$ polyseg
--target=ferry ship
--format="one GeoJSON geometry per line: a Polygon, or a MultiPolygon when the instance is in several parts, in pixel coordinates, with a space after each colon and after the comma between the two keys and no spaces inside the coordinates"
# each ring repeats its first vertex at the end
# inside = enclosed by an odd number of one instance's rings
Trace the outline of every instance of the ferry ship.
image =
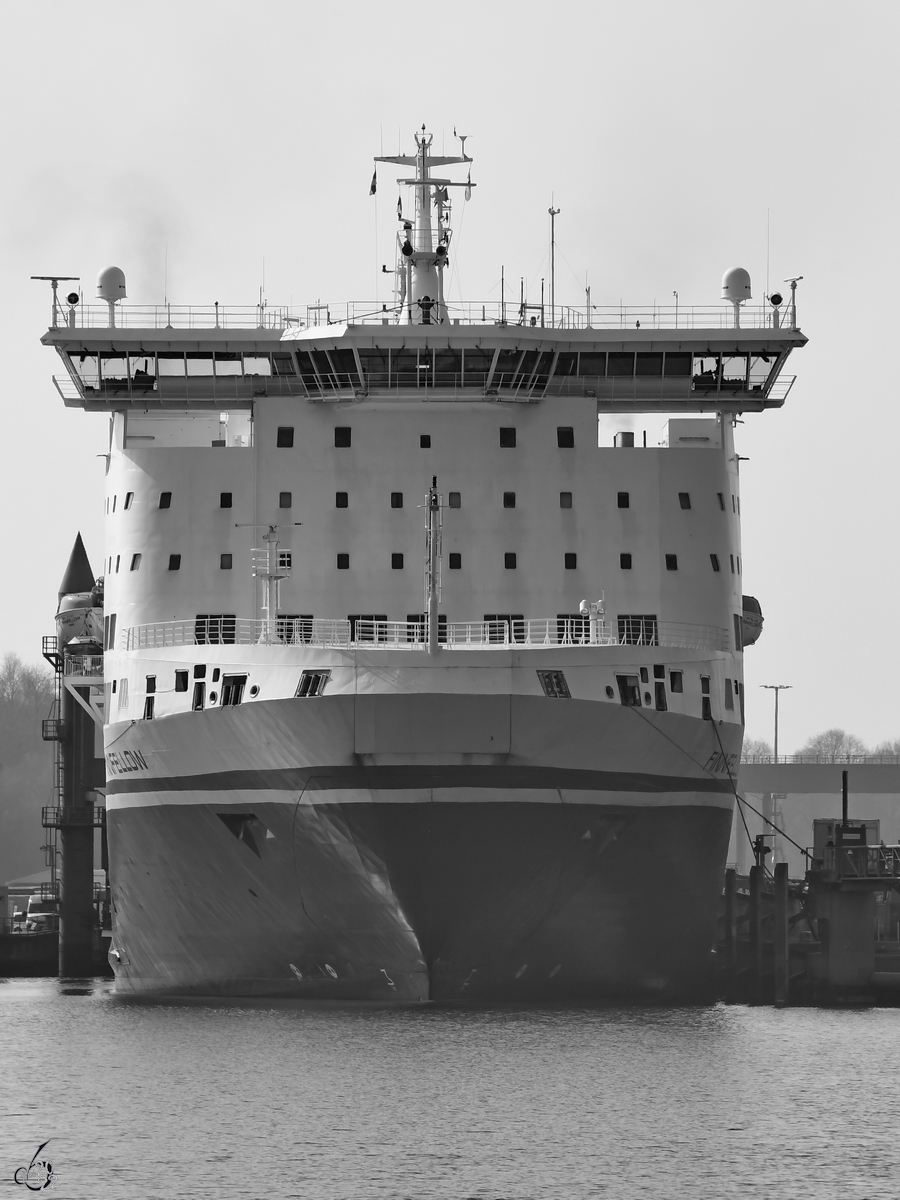
{"type": "Polygon", "coordinates": [[[116,983],[121,993],[421,1001],[551,1001],[672,1000],[705,993],[744,723],[743,651],[762,626],[759,604],[743,603],[736,415],[782,406],[791,384],[785,361],[806,339],[797,326],[796,293],[751,308],[749,275],[739,268],[725,275],[722,303],[699,309],[573,307],[519,302],[452,304],[447,291],[454,195],[471,198],[471,156],[436,154],[423,126],[410,153],[376,158],[376,170],[402,168],[393,301],[291,309],[129,305],[121,269],[100,272],[97,306],[53,294],[53,324],[43,338],[64,363],[56,384],[66,405],[109,413],[103,627],[106,790],[116,983]],[[635,433],[646,413],[666,434],[635,433]]]}

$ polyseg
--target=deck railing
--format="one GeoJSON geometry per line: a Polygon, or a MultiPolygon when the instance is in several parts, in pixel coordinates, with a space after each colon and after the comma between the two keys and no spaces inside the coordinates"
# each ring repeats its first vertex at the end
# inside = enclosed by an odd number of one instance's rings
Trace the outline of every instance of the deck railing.
{"type": "MultiPolygon", "coordinates": [[[[356,619],[286,619],[267,620],[224,616],[138,625],[123,630],[119,647],[127,651],[192,645],[272,645],[359,649],[374,647],[413,651],[427,648],[427,628],[424,622],[402,622],[356,619]]],[[[440,623],[438,639],[442,648],[453,650],[478,649],[525,649],[552,646],[656,646],[685,649],[724,650],[728,649],[728,630],[717,627],[657,621],[614,634],[608,622],[584,620],[570,617],[545,618],[440,623]]]]}
{"type": "MultiPolygon", "coordinates": [[[[352,301],[345,304],[322,306],[142,305],[122,304],[116,305],[116,327],[124,329],[262,329],[276,332],[348,324],[408,324],[408,310],[382,301],[352,301]]],[[[550,329],[714,329],[735,327],[732,304],[693,306],[640,305],[586,306],[557,305],[552,319],[549,305],[536,314],[531,307],[521,316],[518,304],[493,302],[448,303],[446,325],[501,325],[531,327],[550,329]]],[[[58,324],[63,329],[101,329],[110,327],[108,305],[82,305],[59,313],[58,324]]],[[[741,311],[741,327],[750,329],[775,328],[772,308],[768,306],[744,306],[741,311]]],[[[784,328],[792,327],[792,317],[787,310],[780,312],[779,323],[784,328]]]]}

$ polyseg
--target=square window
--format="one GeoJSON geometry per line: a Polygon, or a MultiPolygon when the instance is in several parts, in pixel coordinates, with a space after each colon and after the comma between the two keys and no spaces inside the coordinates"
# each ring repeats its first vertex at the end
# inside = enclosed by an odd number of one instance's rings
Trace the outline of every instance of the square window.
{"type": "Polygon", "coordinates": [[[670,689],[672,693],[683,693],[683,672],[679,670],[670,671],[669,684],[670,682],[670,689]]]}
{"type": "Polygon", "coordinates": [[[337,569],[342,570],[349,569],[349,553],[337,553],[337,569]]]}
{"type": "Polygon", "coordinates": [[[404,565],[404,555],[401,553],[392,553],[391,558],[391,563],[392,569],[398,570],[399,569],[403,569],[404,565]]]}
{"type": "Polygon", "coordinates": [[[225,570],[231,570],[233,565],[233,557],[231,553],[222,553],[220,556],[220,569],[225,570]]]}
{"type": "Polygon", "coordinates": [[[278,427],[276,445],[279,448],[292,448],[294,444],[294,427],[278,427]]]}
{"type": "Polygon", "coordinates": [[[545,695],[549,698],[572,698],[563,671],[537,671],[538,678],[545,695]]]}
{"type": "Polygon", "coordinates": [[[512,448],[516,447],[516,435],[517,431],[515,427],[502,427],[499,431],[499,443],[501,448],[512,448]]]}
{"type": "Polygon", "coordinates": [[[510,509],[516,507],[516,496],[515,492],[503,492],[503,507],[510,509]]]}
{"type": "Polygon", "coordinates": [[[336,508],[348,508],[348,492],[336,492],[335,497],[335,504],[336,508]]]}
{"type": "Polygon", "coordinates": [[[449,569],[453,570],[457,570],[461,569],[461,554],[456,552],[451,552],[449,555],[449,569]]]}
{"type": "Polygon", "coordinates": [[[279,507],[282,509],[288,509],[292,507],[292,492],[279,492],[279,507]]]}
{"type": "Polygon", "coordinates": [[[130,570],[133,571],[137,571],[140,566],[142,556],[141,553],[136,553],[132,555],[130,570]]]}
{"type": "Polygon", "coordinates": [[[391,492],[390,505],[392,509],[403,509],[403,492],[391,492]]]}
{"type": "Polygon", "coordinates": [[[175,670],[175,692],[187,692],[188,688],[188,670],[175,670]]]}
{"type": "Polygon", "coordinates": [[[231,492],[222,492],[220,495],[220,508],[225,509],[231,509],[233,505],[233,496],[231,492]]]}
{"type": "Polygon", "coordinates": [[[704,695],[710,695],[710,678],[705,676],[701,676],[701,693],[704,695]]]}
{"type": "Polygon", "coordinates": [[[134,492],[127,492],[124,503],[124,509],[129,510],[132,505],[134,497],[134,492]]]}
{"type": "Polygon", "coordinates": [[[193,677],[196,679],[205,679],[206,675],[206,664],[196,664],[193,668],[193,677]]]}
{"type": "Polygon", "coordinates": [[[421,435],[419,440],[420,448],[431,448],[431,435],[424,434],[421,435]]]}
{"type": "Polygon", "coordinates": [[[558,448],[574,448],[574,431],[573,427],[557,427],[558,448]]]}
{"type": "Polygon", "coordinates": [[[680,506],[683,510],[687,510],[691,509],[691,502],[689,493],[685,492],[678,492],[680,506]]]}
{"type": "Polygon", "coordinates": [[[626,509],[630,507],[630,494],[627,492],[617,492],[617,507],[620,509],[626,509]]]}
{"type": "Polygon", "coordinates": [[[180,570],[182,554],[171,554],[169,557],[168,570],[173,571],[180,570]]]}
{"type": "Polygon", "coordinates": [[[641,682],[645,684],[649,682],[649,673],[647,667],[640,667],[640,678],[641,682]]]}
{"type": "Polygon", "coordinates": [[[292,551],[280,550],[277,553],[277,566],[279,571],[290,571],[292,568],[292,551]]]}
{"type": "Polygon", "coordinates": [[[628,570],[632,569],[632,555],[629,553],[620,553],[620,568],[624,570],[628,570]]]}
{"type": "Polygon", "coordinates": [[[156,675],[148,675],[145,677],[146,681],[146,694],[155,694],[156,690],[156,675]]]}
{"type": "Polygon", "coordinates": [[[560,492],[559,497],[559,504],[561,509],[572,509],[572,492],[560,492]]]}
{"type": "Polygon", "coordinates": [[[654,679],[665,680],[665,669],[664,664],[654,664],[653,671],[654,679]]]}
{"type": "Polygon", "coordinates": [[[335,427],[334,434],[334,446],[340,448],[346,448],[351,446],[351,427],[335,427]]]}
{"type": "Polygon", "coordinates": [[[172,493],[168,491],[160,494],[158,507],[161,509],[169,509],[171,506],[172,493]]]}
{"type": "Polygon", "coordinates": [[[449,492],[449,507],[457,509],[461,508],[461,494],[458,492],[449,492]]]}
{"type": "Polygon", "coordinates": [[[714,553],[710,553],[710,559],[713,572],[720,572],[720,566],[718,556],[714,553]]]}
{"type": "Polygon", "coordinates": [[[577,568],[577,554],[573,552],[567,552],[564,556],[564,561],[565,569],[569,570],[573,570],[577,568]]]}
{"type": "Polygon", "coordinates": [[[505,569],[512,570],[516,569],[517,565],[517,557],[516,553],[510,553],[508,552],[504,554],[504,565],[505,569]]]}
{"type": "Polygon", "coordinates": [[[665,554],[665,566],[668,571],[673,571],[678,570],[677,555],[673,554],[665,554]]]}

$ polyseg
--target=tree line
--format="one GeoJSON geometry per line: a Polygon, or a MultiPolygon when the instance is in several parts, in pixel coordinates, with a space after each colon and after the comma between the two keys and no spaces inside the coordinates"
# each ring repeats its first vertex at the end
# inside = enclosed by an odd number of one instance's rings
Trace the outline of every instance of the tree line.
{"type": "MultiPolygon", "coordinates": [[[[871,755],[900,756],[900,738],[887,739],[871,747],[856,735],[839,728],[831,728],[810,738],[801,748],[794,752],[798,755],[813,756],[836,761],[859,755],[871,755]]],[[[773,750],[772,745],[763,739],[744,739],[743,754],[747,757],[761,757],[772,756],[773,750]]]]}
{"type": "Polygon", "coordinates": [[[39,871],[45,867],[45,857],[41,848],[47,833],[41,826],[41,806],[53,802],[53,745],[41,739],[41,721],[50,714],[54,693],[53,675],[49,669],[24,664],[17,654],[9,653],[0,664],[0,882],[39,871]]]}

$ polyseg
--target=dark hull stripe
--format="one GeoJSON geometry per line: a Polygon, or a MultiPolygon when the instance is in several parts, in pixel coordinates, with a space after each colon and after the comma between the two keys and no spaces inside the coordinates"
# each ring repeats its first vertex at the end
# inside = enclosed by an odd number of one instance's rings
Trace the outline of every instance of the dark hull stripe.
{"type": "Polygon", "coordinates": [[[529,766],[482,765],[413,765],[382,766],[327,766],[258,770],[240,770],[158,778],[112,778],[106,792],[113,794],[171,791],[304,790],[308,787],[323,791],[345,788],[387,789],[474,788],[560,789],[595,791],[628,791],[650,793],[677,792],[728,794],[732,791],[729,781],[710,776],[696,777],[529,766]]]}

